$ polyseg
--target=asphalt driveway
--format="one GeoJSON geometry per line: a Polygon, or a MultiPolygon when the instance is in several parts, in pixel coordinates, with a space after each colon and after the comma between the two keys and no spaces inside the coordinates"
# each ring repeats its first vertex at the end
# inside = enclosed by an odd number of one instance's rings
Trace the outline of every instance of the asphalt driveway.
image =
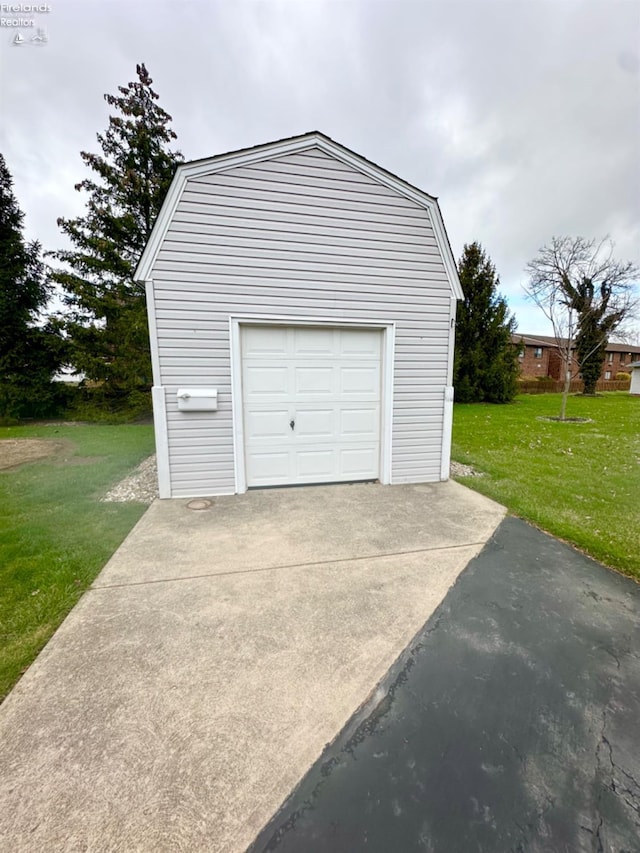
{"type": "Polygon", "coordinates": [[[155,502],[0,708],[0,850],[25,851],[243,851],[361,704],[369,697],[394,661],[432,614],[465,566],[477,554],[505,515],[503,508],[453,482],[430,485],[384,487],[368,485],[256,491],[240,496],[214,499],[205,511],[191,510],[187,501],[155,502]]]}
{"type": "Polygon", "coordinates": [[[640,845],[640,587],[519,520],[510,517],[501,523],[489,544],[467,568],[423,630],[392,668],[380,693],[344,729],[250,849],[283,853],[378,853],[424,851],[440,853],[636,853],[640,845]]]}

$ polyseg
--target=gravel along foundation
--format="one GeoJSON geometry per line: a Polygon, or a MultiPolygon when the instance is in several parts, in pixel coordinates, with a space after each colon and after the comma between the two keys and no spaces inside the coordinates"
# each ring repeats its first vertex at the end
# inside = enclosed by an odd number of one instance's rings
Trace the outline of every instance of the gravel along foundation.
{"type": "Polygon", "coordinates": [[[121,481],[102,498],[102,502],[126,502],[149,503],[158,498],[157,469],[156,455],[152,455],[146,459],[129,475],[121,481]]]}
{"type": "MultiPolygon", "coordinates": [[[[158,497],[157,474],[157,467],[156,456],[154,455],[144,460],[133,473],[124,479],[112,489],[101,499],[105,502],[133,502],[150,503],[158,497]]],[[[476,471],[470,466],[461,463],[451,462],[451,476],[481,476],[481,473],[476,471]]]]}

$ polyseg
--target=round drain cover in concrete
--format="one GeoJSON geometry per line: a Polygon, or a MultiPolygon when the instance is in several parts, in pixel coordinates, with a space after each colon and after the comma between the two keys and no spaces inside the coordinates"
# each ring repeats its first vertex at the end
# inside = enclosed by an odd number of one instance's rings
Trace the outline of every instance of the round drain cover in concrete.
{"type": "Polygon", "coordinates": [[[196,499],[191,501],[187,504],[187,508],[197,511],[201,511],[209,509],[212,505],[213,501],[206,499],[196,499]]]}

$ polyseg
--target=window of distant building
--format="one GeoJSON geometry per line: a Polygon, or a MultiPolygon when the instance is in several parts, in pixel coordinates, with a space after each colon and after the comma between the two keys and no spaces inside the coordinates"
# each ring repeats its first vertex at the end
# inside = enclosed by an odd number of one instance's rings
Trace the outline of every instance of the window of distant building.
{"type": "Polygon", "coordinates": [[[611,371],[606,371],[605,374],[605,380],[610,380],[611,378],[611,371]]]}
{"type": "Polygon", "coordinates": [[[535,347],[534,354],[534,358],[539,359],[543,358],[542,357],[542,347],[535,347]]]}
{"type": "Polygon", "coordinates": [[[613,352],[609,352],[608,357],[609,364],[613,362],[613,352]]]}

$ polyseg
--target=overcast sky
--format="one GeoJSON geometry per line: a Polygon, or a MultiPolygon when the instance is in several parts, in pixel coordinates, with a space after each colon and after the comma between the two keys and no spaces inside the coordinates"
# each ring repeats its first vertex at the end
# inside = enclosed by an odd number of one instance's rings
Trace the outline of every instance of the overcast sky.
{"type": "Polygon", "coordinates": [[[81,214],[84,200],[72,187],[89,174],[79,156],[80,150],[97,151],[96,133],[106,128],[109,109],[102,95],[135,78],[135,63],[145,61],[187,159],[205,157],[317,129],[438,198],[456,258],[465,242],[480,241],[497,267],[501,283],[522,332],[549,332],[543,314],[523,299],[524,266],[553,235],[612,236],[619,259],[640,261],[640,0],[420,0],[224,0],[210,3],[203,0],[51,0],[47,14],[15,13],[13,18],[35,19],[35,28],[0,27],[0,146],[15,181],[15,192],[26,217],[26,234],[50,250],[65,245],[56,225],[57,217],[81,214]],[[44,45],[29,43],[39,26],[49,40],[44,45]],[[11,43],[16,31],[26,38],[20,47],[11,43]]]}

